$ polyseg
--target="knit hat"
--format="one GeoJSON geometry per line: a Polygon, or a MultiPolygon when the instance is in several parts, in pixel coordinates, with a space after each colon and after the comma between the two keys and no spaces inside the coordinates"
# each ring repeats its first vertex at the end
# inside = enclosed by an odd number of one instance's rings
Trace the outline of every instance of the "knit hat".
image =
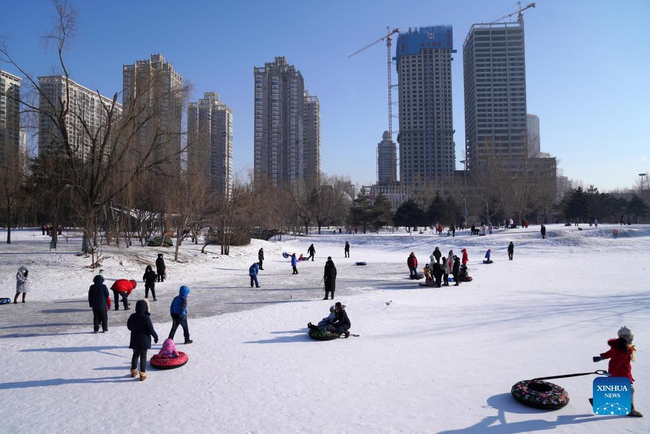
{"type": "Polygon", "coordinates": [[[625,339],[629,345],[632,341],[634,337],[634,335],[630,329],[625,326],[622,326],[618,331],[618,337],[621,338],[625,339]]]}

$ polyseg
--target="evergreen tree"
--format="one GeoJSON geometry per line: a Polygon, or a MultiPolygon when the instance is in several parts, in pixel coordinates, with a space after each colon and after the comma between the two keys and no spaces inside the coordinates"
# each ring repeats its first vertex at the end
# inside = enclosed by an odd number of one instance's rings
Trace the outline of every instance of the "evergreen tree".
{"type": "Polygon", "coordinates": [[[648,212],[648,207],[638,195],[634,194],[627,205],[627,213],[635,216],[635,222],[637,222],[639,218],[642,218],[646,216],[648,212]]]}
{"type": "Polygon", "coordinates": [[[437,223],[442,222],[446,215],[446,204],[444,199],[437,193],[427,210],[427,214],[428,226],[436,225],[437,223]]]}
{"type": "Polygon", "coordinates": [[[419,226],[426,226],[427,218],[426,214],[418,205],[415,201],[409,199],[409,200],[401,204],[397,210],[393,218],[394,226],[405,226],[409,228],[419,226]]]}
{"type": "Polygon", "coordinates": [[[376,231],[377,230],[391,223],[393,219],[393,214],[391,208],[391,204],[382,193],[379,193],[376,198],[374,204],[373,208],[374,208],[375,219],[373,224],[376,231]]]}

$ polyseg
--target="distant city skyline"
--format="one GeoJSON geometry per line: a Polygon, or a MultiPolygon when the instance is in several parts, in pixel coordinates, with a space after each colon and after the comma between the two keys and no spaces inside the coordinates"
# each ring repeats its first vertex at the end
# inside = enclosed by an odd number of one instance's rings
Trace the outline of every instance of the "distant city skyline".
{"type": "MultiPolygon", "coordinates": [[[[216,89],[237,115],[237,133],[234,140],[234,174],[244,175],[253,169],[254,104],[251,69],[277,56],[285,56],[298,66],[321,103],[321,168],[326,174],[349,175],[356,184],[375,183],[377,138],[386,130],[386,52],[381,43],[348,60],[348,55],[385,34],[386,25],[402,28],[446,24],[454,26],[456,52],[452,66],[453,103],[457,169],[462,169],[464,138],[462,43],[472,23],[488,22],[517,9],[513,1],[469,1],[443,5],[422,1],[406,1],[397,6],[389,1],[359,2],[332,1],[325,4],[247,2],[213,4],[207,1],[181,4],[175,2],[135,3],[120,0],[108,3],[72,2],[78,11],[78,34],[66,54],[72,79],[109,97],[122,90],[122,65],[158,52],[195,88],[189,100],[196,101],[204,90],[216,89]],[[106,38],[106,26],[110,24],[110,38],[106,38]]],[[[526,76],[528,111],[542,118],[540,134],[544,136],[543,150],[558,158],[565,176],[598,186],[602,190],[632,187],[640,174],[650,171],[650,140],[644,130],[645,122],[650,116],[650,92],[645,76],[650,65],[650,37],[645,31],[645,20],[650,14],[650,2],[632,1],[623,8],[612,4],[588,2],[553,2],[541,0],[535,9],[525,11],[526,35],[526,76]],[[601,31],[623,22],[611,36],[601,31]]],[[[59,73],[52,51],[44,54],[39,39],[51,25],[53,10],[49,1],[39,0],[27,4],[15,3],[0,19],[0,36],[7,36],[12,55],[35,77],[59,73]]],[[[9,65],[0,64],[0,69],[17,74],[9,65]]],[[[393,62],[393,84],[397,83],[393,62]]]]}

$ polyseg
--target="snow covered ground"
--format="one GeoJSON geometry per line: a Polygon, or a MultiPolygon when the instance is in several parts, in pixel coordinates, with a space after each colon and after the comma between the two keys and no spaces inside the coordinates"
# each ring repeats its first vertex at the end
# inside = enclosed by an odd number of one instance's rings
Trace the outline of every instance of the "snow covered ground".
{"type": "MultiPolygon", "coordinates": [[[[21,264],[28,267],[33,281],[27,304],[0,305],[0,400],[6,408],[0,432],[214,432],[235,433],[334,432],[513,433],[552,430],[569,433],[596,432],[650,433],[650,377],[648,345],[650,333],[650,226],[575,228],[549,224],[547,240],[540,240],[539,227],[496,232],[493,236],[473,237],[460,233],[455,239],[427,234],[327,235],[260,242],[233,250],[231,257],[220,257],[216,246],[201,255],[199,246],[183,244],[180,263],[173,263],[169,249],[105,247],[103,266],[108,283],[115,278],[141,279],[146,263],[153,263],[157,251],[164,251],[171,278],[157,288],[159,301],[152,304],[154,325],[162,341],[169,331],[168,305],[182,283],[190,287],[189,320],[194,345],[178,347],[191,357],[187,365],[174,371],[149,370],[146,382],[133,381],[128,375],[131,353],[125,311],[109,312],[109,333],[92,335],[92,315],[84,301],[95,270],[86,268],[90,260],[75,255],[81,245],[78,235],[60,243],[58,252],[48,252],[48,240],[38,231],[15,231],[13,245],[0,244],[0,297],[13,297],[16,271],[21,264]],[[593,364],[591,357],[607,350],[606,341],[624,324],[636,333],[637,361],[633,366],[636,408],[647,415],[641,419],[594,416],[589,405],[593,376],[554,380],[569,391],[571,403],[559,411],[546,412],[522,406],[510,398],[510,388],[517,380],[607,368],[606,362],[593,364]],[[437,244],[443,253],[468,248],[473,282],[456,287],[424,288],[407,279],[406,257],[413,250],[422,266],[437,244]],[[325,256],[332,255],[338,269],[337,298],[345,304],[357,337],[327,342],[311,341],[306,335],[305,323],[326,317],[330,305],[319,288],[325,256]],[[281,251],[304,253],[312,242],[317,248],[317,261],[299,264],[300,275],[294,276],[281,251]],[[265,271],[260,273],[261,290],[250,290],[246,271],[262,245],[266,253],[265,271]],[[486,248],[492,248],[494,265],[481,264],[486,248]],[[514,262],[507,261],[507,242],[516,244],[514,262]],[[342,258],[345,239],[351,241],[351,259],[342,258]],[[611,236],[613,227],[621,231],[618,240],[611,236]],[[356,267],[354,261],[368,261],[368,266],[356,267]]],[[[144,291],[140,283],[131,299],[141,298],[144,291]]],[[[151,349],[149,357],[158,351],[160,344],[151,349]]]]}

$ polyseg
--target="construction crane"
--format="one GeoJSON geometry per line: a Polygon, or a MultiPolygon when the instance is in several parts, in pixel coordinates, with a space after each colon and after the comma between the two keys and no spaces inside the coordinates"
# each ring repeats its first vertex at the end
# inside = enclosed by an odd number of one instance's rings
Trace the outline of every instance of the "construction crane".
{"type": "Polygon", "coordinates": [[[493,21],[492,23],[496,23],[509,18],[516,14],[518,15],[518,20],[517,20],[520,25],[523,25],[523,12],[528,9],[536,7],[536,3],[530,3],[522,8],[521,3],[521,1],[518,1],[517,4],[519,8],[517,11],[504,16],[498,19],[493,21]]]}
{"type": "Polygon", "coordinates": [[[399,27],[392,30],[387,26],[387,34],[381,38],[371,43],[348,56],[350,58],[380,42],[385,40],[387,49],[387,65],[388,87],[388,129],[389,137],[392,141],[392,66],[391,45],[392,47],[392,35],[400,33],[399,27]]]}

